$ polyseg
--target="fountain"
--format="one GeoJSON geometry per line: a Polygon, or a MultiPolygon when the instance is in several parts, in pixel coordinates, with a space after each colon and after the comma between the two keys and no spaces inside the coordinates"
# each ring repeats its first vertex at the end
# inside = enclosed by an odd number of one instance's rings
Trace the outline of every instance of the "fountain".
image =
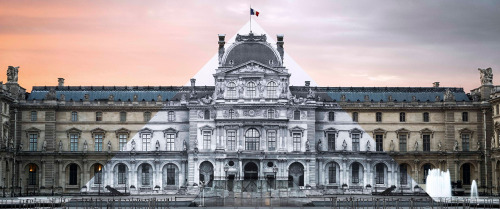
{"type": "Polygon", "coordinates": [[[452,197],[452,193],[450,176],[449,169],[445,172],[440,170],[441,169],[432,169],[428,171],[430,172],[426,178],[426,191],[429,196],[433,198],[452,197]]]}
{"type": "Polygon", "coordinates": [[[469,197],[473,198],[477,198],[479,197],[478,194],[477,184],[475,180],[473,180],[471,186],[471,190],[470,192],[471,196],[469,197]]]}

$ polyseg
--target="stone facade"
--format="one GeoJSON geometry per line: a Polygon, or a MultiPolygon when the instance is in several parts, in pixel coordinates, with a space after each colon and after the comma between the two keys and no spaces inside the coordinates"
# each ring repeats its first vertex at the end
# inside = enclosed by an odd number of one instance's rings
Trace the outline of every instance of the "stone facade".
{"type": "Polygon", "coordinates": [[[137,194],[159,193],[172,194],[196,192],[199,186],[238,192],[276,191],[280,190],[301,191],[305,194],[369,193],[382,191],[392,186],[399,192],[416,192],[418,183],[425,188],[425,175],[430,168],[450,169],[452,181],[460,181],[467,187],[474,179],[482,189],[498,192],[499,163],[500,155],[498,151],[500,126],[498,107],[500,103],[491,80],[491,70],[480,70],[482,85],[467,95],[461,88],[425,87],[418,88],[312,87],[307,81],[304,86],[290,86],[288,69],[283,64],[283,35],[278,35],[277,49],[268,44],[266,35],[238,35],[235,43],[225,48],[225,35],[219,35],[219,67],[214,70],[215,86],[197,86],[193,78],[189,87],[122,87],[64,86],[64,78],[55,87],[33,87],[30,94],[17,84],[18,68],[9,67],[7,84],[0,84],[2,128],[0,176],[2,189],[9,195],[20,193],[91,193],[108,192],[110,187],[122,192],[137,194]]]}

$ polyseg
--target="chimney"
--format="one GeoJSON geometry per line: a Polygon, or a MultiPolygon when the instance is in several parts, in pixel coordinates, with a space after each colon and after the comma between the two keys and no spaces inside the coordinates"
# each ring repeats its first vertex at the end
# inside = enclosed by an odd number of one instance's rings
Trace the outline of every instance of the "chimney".
{"type": "Polygon", "coordinates": [[[277,49],[280,55],[282,61],[283,63],[284,57],[284,47],[283,49],[284,41],[283,42],[284,35],[282,34],[277,34],[277,49]]]}
{"type": "Polygon", "coordinates": [[[58,87],[64,87],[64,80],[66,79],[62,78],[58,78],[58,87]]]}
{"type": "Polygon", "coordinates": [[[222,63],[222,59],[224,55],[225,51],[224,47],[225,43],[225,34],[218,34],[219,41],[218,42],[219,47],[218,49],[219,65],[223,64],[222,63]]]}
{"type": "Polygon", "coordinates": [[[189,80],[191,81],[191,86],[194,90],[196,80],[197,79],[193,78],[189,80]]]}
{"type": "Polygon", "coordinates": [[[310,81],[305,81],[305,86],[308,87],[310,86],[310,81]]]}
{"type": "Polygon", "coordinates": [[[438,86],[439,88],[440,82],[434,82],[433,85],[433,87],[437,88],[438,86]]]}

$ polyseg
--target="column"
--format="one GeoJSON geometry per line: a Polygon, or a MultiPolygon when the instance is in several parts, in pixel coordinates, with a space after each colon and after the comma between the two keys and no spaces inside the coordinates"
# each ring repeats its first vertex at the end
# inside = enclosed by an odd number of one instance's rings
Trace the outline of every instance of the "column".
{"type": "Polygon", "coordinates": [[[310,168],[309,163],[310,165],[310,159],[306,159],[305,162],[306,160],[306,172],[303,174],[305,175],[304,178],[305,185],[304,186],[308,184],[310,185],[311,184],[310,179],[310,168]]]}
{"type": "MultiPolygon", "coordinates": [[[[46,165],[45,160],[41,160],[41,167],[42,167],[41,171],[41,175],[42,175],[40,179],[39,180],[41,183],[41,187],[45,187],[46,186],[45,177],[46,173],[45,175],[46,168],[45,170],[46,165]]],[[[20,168],[19,171],[20,169],[19,174],[22,174],[22,172],[20,168]]],[[[23,175],[18,175],[21,176],[23,175]]]]}
{"type": "Polygon", "coordinates": [[[328,172],[328,170],[324,169],[323,168],[323,159],[318,159],[318,166],[317,170],[318,174],[318,179],[317,181],[318,185],[326,185],[326,182],[324,182],[324,177],[323,179],[324,172],[328,172]]]}
{"type": "Polygon", "coordinates": [[[182,160],[180,165],[181,165],[180,171],[178,176],[179,180],[179,186],[181,186],[185,185],[185,179],[188,177],[184,176],[185,174],[185,170],[186,168],[185,163],[187,162],[186,160],[182,160]]]}
{"type": "Polygon", "coordinates": [[[58,165],[58,177],[57,175],[58,180],[56,182],[58,183],[54,185],[56,186],[61,187],[65,186],[64,185],[64,179],[66,179],[66,176],[64,175],[63,164],[61,160],[56,160],[56,162],[58,165]]]}

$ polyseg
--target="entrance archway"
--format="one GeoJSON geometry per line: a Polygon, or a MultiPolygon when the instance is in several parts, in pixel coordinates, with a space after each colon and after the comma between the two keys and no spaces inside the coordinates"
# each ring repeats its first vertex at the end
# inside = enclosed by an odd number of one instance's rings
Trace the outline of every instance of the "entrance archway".
{"type": "Polygon", "coordinates": [[[244,172],[243,191],[246,192],[256,192],[257,190],[258,171],[258,167],[255,163],[251,162],[248,162],[244,167],[244,172]]]}
{"type": "Polygon", "coordinates": [[[293,163],[292,163],[289,168],[289,178],[288,176],[289,184],[289,188],[297,188],[300,186],[304,186],[304,168],[302,164],[297,162],[293,163]]]}

